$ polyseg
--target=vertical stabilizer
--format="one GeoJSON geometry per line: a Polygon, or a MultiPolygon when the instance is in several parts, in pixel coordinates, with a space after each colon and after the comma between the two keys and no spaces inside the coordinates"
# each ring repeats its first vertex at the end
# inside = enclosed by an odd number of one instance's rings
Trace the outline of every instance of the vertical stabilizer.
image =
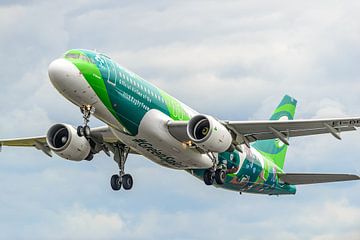
{"type": "MultiPolygon", "coordinates": [[[[285,160],[287,150],[288,146],[278,139],[270,139],[268,140],[260,140],[255,142],[252,146],[257,150],[263,155],[272,160],[278,167],[283,168],[285,160]]],[[[287,95],[285,95],[282,100],[278,106],[275,110],[269,120],[293,120],[295,112],[297,101],[293,98],[287,95]]]]}

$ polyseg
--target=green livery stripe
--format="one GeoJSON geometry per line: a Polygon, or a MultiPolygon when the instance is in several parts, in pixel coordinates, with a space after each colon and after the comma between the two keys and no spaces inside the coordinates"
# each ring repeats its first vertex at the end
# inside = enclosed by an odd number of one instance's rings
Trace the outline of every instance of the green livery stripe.
{"type": "Polygon", "coordinates": [[[170,117],[174,120],[189,120],[190,118],[189,116],[182,106],[182,105],[179,101],[172,97],[168,94],[160,89],[157,90],[161,93],[160,94],[164,100],[168,110],[170,114],[170,117]]]}
{"type": "Polygon", "coordinates": [[[101,101],[112,114],[116,119],[116,114],[114,109],[113,108],[108,95],[106,88],[99,71],[95,65],[89,67],[89,65],[84,65],[81,61],[71,60],[72,63],[75,64],[82,73],[85,79],[89,84],[101,101]]]}
{"type": "MultiPolygon", "coordinates": [[[[273,116],[279,113],[283,112],[287,112],[291,118],[290,120],[293,119],[295,112],[296,106],[292,104],[286,104],[284,105],[279,107],[274,111],[273,116]]],[[[278,119],[273,119],[276,120],[278,119]]]]}
{"type": "Polygon", "coordinates": [[[85,50],[70,50],[65,54],[65,58],[69,54],[68,60],[75,64],[101,100],[110,112],[114,115],[121,125],[125,127],[131,135],[136,135],[141,121],[146,113],[152,109],[157,109],[175,120],[190,120],[189,114],[184,109],[182,104],[177,100],[158,88],[142,79],[142,78],[120,66],[105,55],[85,50]]]}

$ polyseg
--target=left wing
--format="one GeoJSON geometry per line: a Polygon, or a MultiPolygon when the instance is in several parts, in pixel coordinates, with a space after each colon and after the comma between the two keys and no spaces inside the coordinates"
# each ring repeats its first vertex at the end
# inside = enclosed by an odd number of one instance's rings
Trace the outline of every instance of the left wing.
{"type": "Polygon", "coordinates": [[[282,174],[278,174],[279,178],[284,182],[288,184],[298,185],[303,184],[312,184],[321,183],[336,182],[343,181],[360,180],[360,177],[356,175],[346,174],[323,174],[301,173],[284,173],[282,174]]]}
{"type": "MultiPolygon", "coordinates": [[[[40,136],[36,137],[21,138],[5,139],[0,139],[0,147],[4,146],[19,147],[34,147],[39,150],[43,151],[48,156],[52,157],[52,152],[48,145],[46,141],[46,136],[40,136]]],[[[112,133],[109,127],[108,126],[105,126],[101,127],[91,128],[91,138],[96,142],[102,144],[109,144],[113,143],[120,142],[112,133]]],[[[130,153],[134,154],[138,154],[138,153],[130,149],[130,153]]]]}
{"type": "Polygon", "coordinates": [[[47,155],[51,157],[52,157],[52,152],[48,145],[47,146],[46,137],[44,136],[39,136],[39,137],[19,138],[10,139],[6,139],[0,140],[0,147],[4,146],[23,147],[34,147],[39,150],[41,150],[47,155]]]}

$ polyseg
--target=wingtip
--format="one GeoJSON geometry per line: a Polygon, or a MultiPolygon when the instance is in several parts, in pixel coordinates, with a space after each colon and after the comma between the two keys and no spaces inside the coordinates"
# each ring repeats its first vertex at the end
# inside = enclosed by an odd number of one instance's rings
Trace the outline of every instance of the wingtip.
{"type": "Polygon", "coordinates": [[[355,174],[347,174],[348,176],[352,178],[352,179],[349,180],[360,180],[360,176],[355,174]]]}

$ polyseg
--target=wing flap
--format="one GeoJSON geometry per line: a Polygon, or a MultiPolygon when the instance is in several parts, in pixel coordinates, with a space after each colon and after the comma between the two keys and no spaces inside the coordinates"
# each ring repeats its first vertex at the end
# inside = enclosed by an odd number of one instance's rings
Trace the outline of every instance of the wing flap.
{"type": "Polygon", "coordinates": [[[282,174],[279,174],[279,177],[283,182],[294,185],[310,184],[323,183],[334,182],[347,181],[356,180],[360,180],[360,177],[356,175],[348,174],[333,174],[301,173],[286,173],[282,174]]]}

